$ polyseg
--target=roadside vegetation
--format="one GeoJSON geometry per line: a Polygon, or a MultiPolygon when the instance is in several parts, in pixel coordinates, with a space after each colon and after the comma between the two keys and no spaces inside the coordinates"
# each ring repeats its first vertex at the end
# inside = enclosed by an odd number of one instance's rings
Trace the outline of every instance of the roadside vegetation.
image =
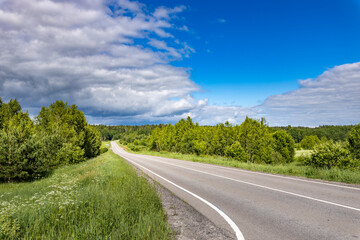
{"type": "Polygon", "coordinates": [[[8,183],[0,184],[0,239],[172,239],[172,234],[159,198],[155,189],[144,177],[139,177],[133,168],[118,156],[111,152],[107,152],[98,157],[78,164],[63,166],[55,170],[50,177],[29,183],[8,183]]]}
{"type": "Polygon", "coordinates": [[[258,171],[291,175],[335,181],[360,184],[360,124],[356,126],[324,126],[311,132],[311,128],[274,128],[268,127],[264,119],[256,120],[248,118],[240,125],[233,126],[228,123],[211,126],[201,126],[192,122],[191,118],[181,120],[175,124],[161,125],[154,129],[146,140],[129,142],[124,139],[119,140],[120,144],[126,145],[129,150],[140,153],[170,157],[186,160],[197,161],[258,171]],[[309,134],[296,141],[289,132],[303,131],[309,134]],[[340,138],[345,140],[335,140],[327,137],[326,130],[330,131],[336,139],[340,138]],[[322,134],[321,138],[310,133],[322,134]]]}
{"type": "Polygon", "coordinates": [[[27,112],[23,112],[20,105],[16,99],[11,99],[8,103],[2,102],[0,97],[0,182],[12,182],[29,181],[40,178],[49,174],[55,169],[60,166],[78,163],[90,158],[94,157],[100,154],[100,133],[93,127],[88,124],[83,113],[74,105],[69,105],[61,101],[56,101],[48,107],[42,107],[38,115],[33,121],[27,112]]]}
{"type": "Polygon", "coordinates": [[[332,168],[333,169],[318,168],[304,165],[302,162],[296,160],[288,164],[265,164],[241,162],[236,160],[225,157],[217,156],[200,156],[193,154],[184,154],[171,152],[167,152],[163,151],[159,152],[146,150],[137,151],[133,151],[127,147],[127,150],[133,153],[140,154],[164,157],[177,159],[196,162],[212,164],[228,167],[233,167],[242,169],[246,170],[262,172],[275,174],[279,174],[317,179],[340,182],[355,184],[360,184],[360,171],[346,169],[332,168]]]}

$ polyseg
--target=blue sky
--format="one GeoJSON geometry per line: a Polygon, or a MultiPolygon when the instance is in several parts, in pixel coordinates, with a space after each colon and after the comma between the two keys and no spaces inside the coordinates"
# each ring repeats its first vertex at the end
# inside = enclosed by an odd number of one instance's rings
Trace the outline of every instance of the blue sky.
{"type": "Polygon", "coordinates": [[[266,117],[270,125],[300,125],[305,126],[357,124],[360,117],[360,0],[345,0],[239,1],[141,0],[137,1],[121,0],[83,0],[71,1],[37,0],[25,2],[18,0],[4,0],[0,6],[0,96],[5,101],[16,97],[31,115],[35,116],[41,106],[46,106],[57,100],[63,100],[76,105],[85,112],[89,122],[97,124],[120,124],[173,123],[189,115],[201,124],[213,124],[226,121],[239,125],[247,115],[254,118],[266,117]]]}
{"type": "MultiPolygon", "coordinates": [[[[297,80],[301,79],[314,78],[329,68],[346,63],[358,62],[360,58],[360,1],[326,0],[315,0],[240,1],[226,0],[224,1],[206,1],[205,5],[203,1],[171,1],[174,6],[183,4],[187,7],[179,21],[189,27],[189,32],[183,33],[181,37],[187,41],[197,52],[190,57],[172,64],[191,68],[191,79],[203,87],[202,92],[194,95],[199,98],[208,97],[210,103],[221,105],[239,105],[248,107],[260,104],[269,96],[298,88],[297,80]]],[[[146,1],[150,5],[154,3],[165,4],[170,1],[146,1]]]]}

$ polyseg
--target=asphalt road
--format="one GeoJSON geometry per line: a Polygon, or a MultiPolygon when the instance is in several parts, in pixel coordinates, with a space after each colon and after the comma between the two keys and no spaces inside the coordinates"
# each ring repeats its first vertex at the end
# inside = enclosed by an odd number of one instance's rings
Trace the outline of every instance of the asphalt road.
{"type": "Polygon", "coordinates": [[[305,239],[323,240],[340,239],[360,239],[360,187],[305,179],[260,173],[212,165],[158,157],[144,155],[132,154],[125,151],[114,142],[111,142],[112,150],[119,155],[157,181],[188,203],[220,227],[233,232],[240,239],[280,240],[305,239]]]}

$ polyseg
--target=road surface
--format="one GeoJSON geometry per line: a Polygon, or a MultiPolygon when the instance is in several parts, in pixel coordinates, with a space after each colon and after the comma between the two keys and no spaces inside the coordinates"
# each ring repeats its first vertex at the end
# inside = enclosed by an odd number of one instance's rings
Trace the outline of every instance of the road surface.
{"type": "Polygon", "coordinates": [[[356,186],[303,179],[299,178],[274,175],[212,165],[152,156],[133,154],[126,152],[113,141],[111,145],[113,151],[157,181],[188,203],[220,227],[233,232],[240,239],[254,240],[305,239],[323,240],[340,239],[360,239],[360,187],[356,186]]]}

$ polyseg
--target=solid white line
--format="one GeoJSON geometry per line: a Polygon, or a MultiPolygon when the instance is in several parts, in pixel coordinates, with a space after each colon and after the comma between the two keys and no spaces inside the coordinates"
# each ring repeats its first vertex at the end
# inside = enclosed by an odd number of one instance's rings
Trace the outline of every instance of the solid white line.
{"type": "Polygon", "coordinates": [[[223,176],[206,172],[185,167],[174,164],[172,164],[158,160],[151,160],[154,161],[161,162],[161,163],[181,168],[201,173],[217,177],[242,183],[266,189],[283,193],[303,198],[311,200],[328,204],[348,209],[360,212],[360,209],[353,207],[341,204],[328,201],[320,199],[314,198],[299,194],[286,191],[261,185],[248,182],[236,179],[223,176]]]}
{"type": "MultiPolygon", "coordinates": [[[[315,180],[309,180],[297,178],[286,176],[277,175],[269,173],[258,172],[249,170],[240,169],[233,167],[230,166],[228,167],[217,165],[205,163],[189,161],[185,160],[177,159],[173,159],[176,160],[182,161],[198,166],[202,166],[204,165],[210,167],[214,167],[229,170],[235,171],[244,172],[251,174],[255,174],[262,175],[279,178],[287,179],[297,181],[312,183],[336,187],[343,188],[360,191],[360,187],[354,187],[336,184],[323,182],[313,181],[315,180]]],[[[148,156],[154,157],[158,158],[171,159],[173,158],[167,158],[158,156],[148,155],[136,154],[145,157],[148,156]]]]}
{"type": "MultiPolygon", "coordinates": [[[[127,158],[128,157],[120,156],[135,165],[141,168],[171,184],[189,194],[203,202],[214,210],[221,215],[234,231],[238,240],[245,240],[244,236],[243,235],[240,230],[230,217],[229,217],[222,211],[214,205],[206,200],[186,189],[161,176],[148,169],[137,163],[127,158]]],[[[120,148],[116,143],[116,148],[120,148]]]]}

